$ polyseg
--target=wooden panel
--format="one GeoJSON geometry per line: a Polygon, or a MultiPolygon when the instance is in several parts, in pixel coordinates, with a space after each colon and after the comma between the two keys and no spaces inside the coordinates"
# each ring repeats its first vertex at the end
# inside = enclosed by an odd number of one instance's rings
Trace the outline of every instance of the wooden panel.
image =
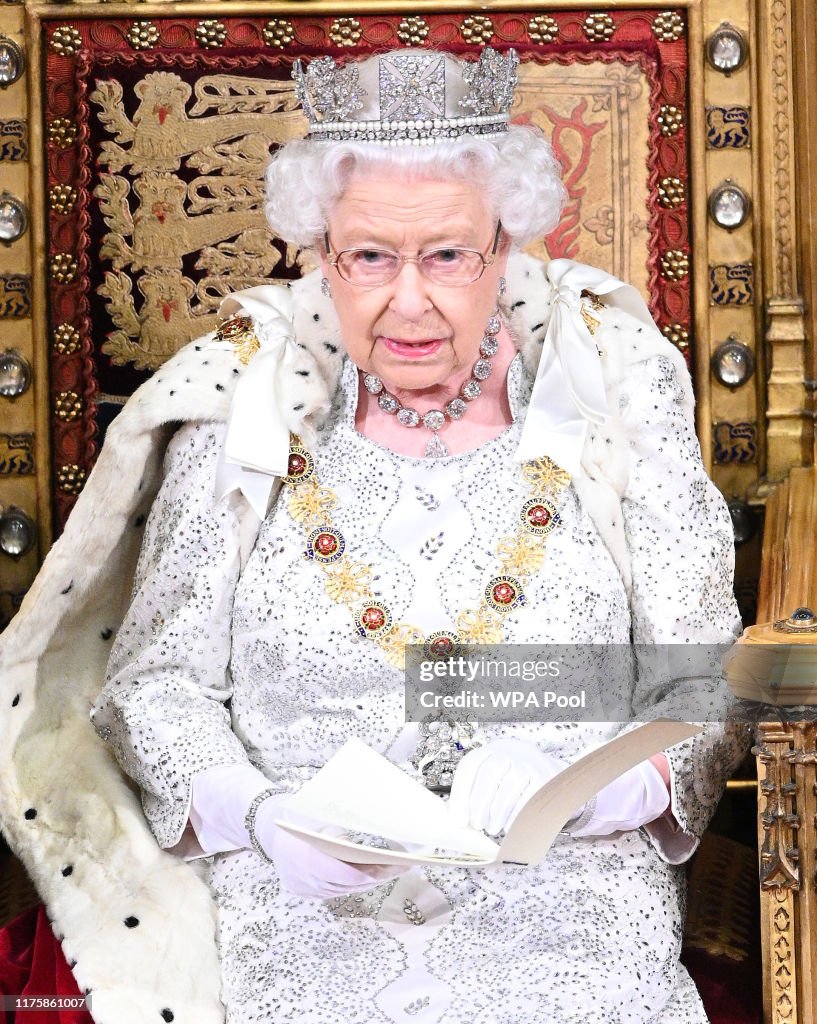
{"type": "Polygon", "coordinates": [[[817,610],[817,545],[815,541],[815,525],[817,521],[817,467],[803,467],[792,470],[789,478],[771,492],[767,500],[766,517],[758,607],[758,622],[770,622],[786,617],[798,606],[807,606],[817,610]]]}

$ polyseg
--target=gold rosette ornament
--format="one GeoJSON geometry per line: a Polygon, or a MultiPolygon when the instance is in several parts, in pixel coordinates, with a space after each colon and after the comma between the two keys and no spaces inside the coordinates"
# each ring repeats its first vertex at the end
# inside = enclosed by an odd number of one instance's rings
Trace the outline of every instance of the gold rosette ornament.
{"type": "Polygon", "coordinates": [[[336,506],[336,498],[330,490],[320,487],[315,483],[310,481],[303,484],[292,496],[289,503],[289,510],[293,519],[303,524],[327,522],[330,510],[336,506]]]}
{"type": "Polygon", "coordinates": [[[370,567],[361,562],[346,561],[326,572],[325,579],[325,588],[329,598],[337,603],[358,602],[364,598],[369,591],[372,575],[370,567]]]}

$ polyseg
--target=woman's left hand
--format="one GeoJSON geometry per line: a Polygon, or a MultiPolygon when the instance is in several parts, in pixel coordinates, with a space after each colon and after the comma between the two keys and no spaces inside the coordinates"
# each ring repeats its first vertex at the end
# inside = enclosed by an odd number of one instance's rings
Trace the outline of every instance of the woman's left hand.
{"type": "Polygon", "coordinates": [[[599,791],[565,826],[565,830],[575,837],[605,836],[621,831],[633,830],[654,821],[670,808],[669,767],[666,756],[662,754],[634,766],[599,791]]]}
{"type": "Polygon", "coordinates": [[[461,760],[455,772],[449,800],[449,810],[452,823],[462,826],[471,826],[495,835],[507,828],[522,808],[539,788],[566,767],[565,761],[543,753],[533,742],[512,738],[500,738],[468,752],[461,760]]]}
{"type": "Polygon", "coordinates": [[[263,847],[274,864],[282,886],[299,896],[321,900],[367,891],[378,885],[404,874],[410,870],[410,866],[362,864],[346,862],[325,853],[306,841],[274,825],[268,825],[261,840],[263,847]]]}

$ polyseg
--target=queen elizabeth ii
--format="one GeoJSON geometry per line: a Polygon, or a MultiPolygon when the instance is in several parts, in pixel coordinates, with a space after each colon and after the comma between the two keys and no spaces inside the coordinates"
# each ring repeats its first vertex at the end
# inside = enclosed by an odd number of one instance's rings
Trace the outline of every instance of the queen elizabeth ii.
{"type": "MultiPolygon", "coordinates": [[[[693,983],[678,962],[684,902],[682,863],[692,854],[742,746],[739,736],[717,723],[625,773],[577,811],[540,865],[485,868],[354,865],[320,851],[274,824],[283,797],[296,791],[352,736],[450,797],[452,815],[495,836],[508,826],[527,796],[563,766],[622,730],[621,723],[450,723],[460,743],[444,744],[403,720],[402,660],[406,643],[684,644],[729,642],[739,626],[731,591],[732,537],[726,506],[704,472],[693,427],[691,385],[683,360],[657,331],[638,293],[606,273],[563,259],[544,265],[518,250],[556,225],[565,195],[550,148],[537,131],[509,124],[517,57],[485,49],[477,62],[411,49],[339,66],[328,57],[294,69],[310,132],[277,152],[268,170],[266,214],[275,234],[315,252],[321,268],[289,288],[254,288],[228,298],[220,331],[183,350],[135,395],[114,426],[63,540],[51,555],[0,656],[30,713],[6,716],[10,777],[3,822],[40,886],[80,983],[93,989],[111,1021],[219,1021],[241,1024],[276,1021],[507,1024],[514,1022],[701,1022],[707,1020],[693,983]],[[60,763],[61,784],[38,776],[46,739],[96,767],[90,774],[60,763]],[[140,792],[142,812],[82,713],[85,700],[96,731],[140,792]],[[59,692],[72,694],[73,712],[53,722],[59,692]],[[89,935],[88,907],[96,908],[95,931],[118,941],[101,945],[89,935]],[[136,569],[130,598],[115,576],[136,569]],[[56,870],[68,861],[82,866],[70,880],[56,870]]],[[[629,696],[634,715],[674,709],[671,687],[659,694],[634,675],[629,696]]]]}

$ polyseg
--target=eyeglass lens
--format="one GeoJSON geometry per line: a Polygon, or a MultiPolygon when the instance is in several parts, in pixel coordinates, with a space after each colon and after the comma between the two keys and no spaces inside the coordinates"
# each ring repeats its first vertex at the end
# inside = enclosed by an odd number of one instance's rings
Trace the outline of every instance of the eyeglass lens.
{"type": "MultiPolygon", "coordinates": [[[[444,285],[462,285],[471,283],[481,275],[484,267],[483,255],[475,251],[455,248],[446,248],[428,252],[417,258],[408,260],[417,263],[423,275],[433,282],[444,285]]],[[[391,251],[371,249],[341,251],[337,259],[337,269],[344,278],[352,283],[372,286],[389,282],[399,273],[402,264],[406,259],[391,251]]]]}

